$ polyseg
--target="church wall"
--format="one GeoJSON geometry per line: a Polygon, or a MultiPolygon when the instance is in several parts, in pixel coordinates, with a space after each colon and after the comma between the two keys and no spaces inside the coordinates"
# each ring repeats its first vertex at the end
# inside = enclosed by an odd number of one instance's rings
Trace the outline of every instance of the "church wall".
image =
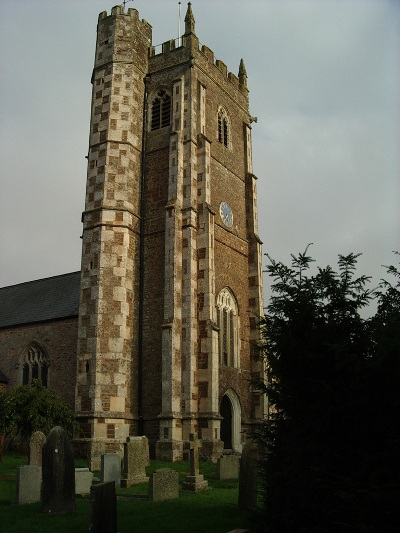
{"type": "Polygon", "coordinates": [[[148,135],[148,144],[156,148],[147,152],[145,167],[145,227],[144,231],[145,237],[143,323],[143,414],[145,421],[145,431],[152,445],[158,438],[158,421],[157,417],[161,411],[162,392],[161,387],[162,357],[162,333],[164,298],[164,265],[165,243],[165,206],[167,202],[169,155],[168,149],[165,145],[169,138],[169,134],[156,132],[148,135]],[[164,148],[159,147],[164,143],[164,148]]]}
{"type": "Polygon", "coordinates": [[[22,367],[21,360],[28,346],[33,342],[38,343],[44,350],[50,362],[48,378],[48,387],[56,390],[67,403],[74,409],[76,364],[77,330],[77,318],[70,318],[52,322],[38,323],[0,330],[0,363],[2,371],[9,379],[8,390],[22,383],[22,367]]]}

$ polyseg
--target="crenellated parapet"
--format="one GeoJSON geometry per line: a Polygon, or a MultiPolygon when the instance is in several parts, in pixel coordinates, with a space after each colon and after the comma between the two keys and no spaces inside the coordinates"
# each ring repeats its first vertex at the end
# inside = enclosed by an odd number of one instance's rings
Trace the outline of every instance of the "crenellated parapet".
{"type": "Polygon", "coordinates": [[[190,35],[188,39],[187,36],[169,40],[161,44],[149,47],[149,61],[156,66],[153,68],[157,69],[159,64],[168,65],[168,63],[176,65],[179,61],[183,63],[189,60],[193,62],[196,58],[202,62],[205,60],[207,69],[215,69],[214,76],[221,76],[231,83],[235,89],[241,92],[246,96],[248,95],[247,82],[247,74],[245,78],[241,72],[245,65],[241,59],[238,76],[228,70],[227,66],[221,59],[216,59],[213,50],[199,42],[196,36],[190,35]]]}

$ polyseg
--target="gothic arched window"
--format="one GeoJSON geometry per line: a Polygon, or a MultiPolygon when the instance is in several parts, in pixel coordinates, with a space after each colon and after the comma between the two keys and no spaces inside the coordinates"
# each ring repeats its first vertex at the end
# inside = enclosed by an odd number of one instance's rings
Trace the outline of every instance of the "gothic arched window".
{"type": "Polygon", "coordinates": [[[228,117],[226,111],[222,108],[220,108],[218,114],[218,141],[226,147],[229,147],[230,141],[230,131],[228,117]]]}
{"type": "Polygon", "coordinates": [[[163,128],[170,125],[171,105],[171,98],[165,90],[160,90],[155,97],[152,102],[151,109],[151,131],[163,128]]]}
{"type": "Polygon", "coordinates": [[[22,384],[24,385],[31,384],[32,379],[39,379],[42,381],[43,385],[47,387],[48,379],[48,372],[49,364],[48,359],[42,347],[37,343],[31,343],[28,347],[23,356],[22,363],[22,384]]]}
{"type": "Polygon", "coordinates": [[[220,365],[232,367],[239,367],[238,346],[238,314],[237,305],[234,296],[228,288],[224,288],[219,294],[217,300],[217,322],[219,329],[219,357],[220,365]]]}

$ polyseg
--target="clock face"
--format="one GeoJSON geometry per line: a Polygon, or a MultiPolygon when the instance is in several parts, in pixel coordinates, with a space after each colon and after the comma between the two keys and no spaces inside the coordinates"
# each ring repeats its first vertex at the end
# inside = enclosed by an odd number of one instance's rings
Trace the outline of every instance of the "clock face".
{"type": "Polygon", "coordinates": [[[230,227],[232,227],[233,223],[233,214],[231,209],[229,205],[225,202],[221,202],[219,212],[220,210],[220,215],[221,219],[225,226],[230,227]]]}

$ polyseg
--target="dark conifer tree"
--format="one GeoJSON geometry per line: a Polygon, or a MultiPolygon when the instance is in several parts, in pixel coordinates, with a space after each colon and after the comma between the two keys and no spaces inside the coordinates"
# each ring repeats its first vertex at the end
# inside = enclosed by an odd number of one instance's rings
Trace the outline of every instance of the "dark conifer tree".
{"type": "MultiPolygon", "coordinates": [[[[378,292],[367,290],[368,276],[355,277],[357,255],[339,256],[338,273],[329,267],[316,269],[315,274],[309,274],[313,261],[307,252],[294,256],[290,267],[271,259],[267,270],[273,281],[271,299],[261,323],[265,341],[264,353],[268,370],[268,383],[264,384],[271,408],[268,420],[262,425],[256,437],[262,450],[261,470],[263,509],[261,515],[261,529],[269,533],[336,532],[390,532],[398,514],[392,503],[399,498],[399,377],[400,361],[399,352],[400,332],[399,277],[395,286],[383,281],[378,292]],[[378,311],[372,319],[364,319],[360,313],[373,297],[378,297],[378,311]]],[[[399,275],[393,266],[388,272],[399,275]]]]}

